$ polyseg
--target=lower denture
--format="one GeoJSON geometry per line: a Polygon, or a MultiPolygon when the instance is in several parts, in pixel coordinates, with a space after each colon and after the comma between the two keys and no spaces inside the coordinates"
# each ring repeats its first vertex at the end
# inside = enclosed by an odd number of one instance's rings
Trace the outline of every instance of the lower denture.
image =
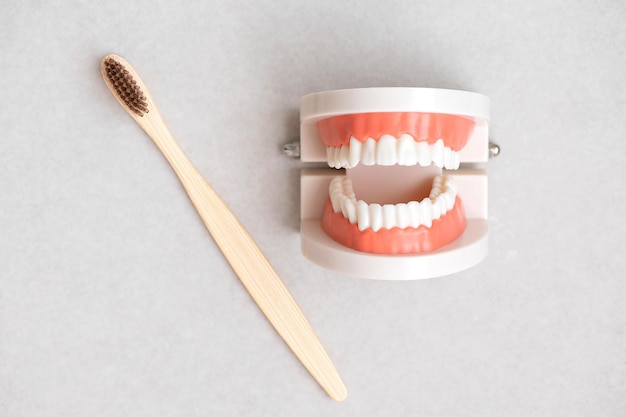
{"type": "Polygon", "coordinates": [[[410,254],[434,251],[457,239],[464,230],[466,225],[466,219],[461,199],[457,197],[452,209],[438,219],[433,220],[430,228],[423,225],[416,228],[411,227],[403,228],[395,227],[391,229],[382,228],[375,232],[370,228],[360,231],[356,224],[352,224],[343,216],[341,212],[335,213],[329,198],[325,206],[322,221],[322,228],[327,235],[340,244],[358,251],[379,254],[410,254]]]}

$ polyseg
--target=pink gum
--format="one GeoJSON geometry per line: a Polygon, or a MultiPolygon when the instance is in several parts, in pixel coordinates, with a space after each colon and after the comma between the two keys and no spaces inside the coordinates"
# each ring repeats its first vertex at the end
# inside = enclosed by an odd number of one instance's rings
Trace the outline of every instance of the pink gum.
{"type": "Polygon", "coordinates": [[[397,138],[404,134],[409,134],[417,141],[426,141],[433,144],[440,138],[444,140],[445,145],[456,151],[461,150],[465,145],[471,136],[475,125],[475,121],[466,117],[454,115],[430,113],[402,112],[380,112],[378,113],[364,113],[335,116],[317,121],[317,129],[321,138],[327,147],[340,147],[344,145],[348,145],[352,136],[362,142],[371,137],[377,140],[384,134],[390,134],[397,138]]]}
{"type": "Polygon", "coordinates": [[[375,233],[371,228],[359,232],[357,224],[352,224],[340,213],[334,213],[329,198],[326,203],[322,219],[322,228],[328,236],[340,244],[358,251],[379,254],[410,254],[433,251],[455,240],[464,232],[466,225],[465,213],[461,200],[457,197],[453,208],[438,219],[433,220],[431,228],[423,226],[416,228],[405,228],[381,229],[375,233]]]}

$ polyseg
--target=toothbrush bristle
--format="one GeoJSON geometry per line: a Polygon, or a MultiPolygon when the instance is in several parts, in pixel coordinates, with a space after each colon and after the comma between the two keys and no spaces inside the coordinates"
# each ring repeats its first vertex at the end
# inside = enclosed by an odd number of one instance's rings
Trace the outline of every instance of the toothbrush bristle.
{"type": "Polygon", "coordinates": [[[149,112],[146,98],[144,94],[134,78],[124,66],[113,58],[107,58],[104,62],[106,75],[121,101],[125,103],[127,107],[140,117],[149,112]]]}

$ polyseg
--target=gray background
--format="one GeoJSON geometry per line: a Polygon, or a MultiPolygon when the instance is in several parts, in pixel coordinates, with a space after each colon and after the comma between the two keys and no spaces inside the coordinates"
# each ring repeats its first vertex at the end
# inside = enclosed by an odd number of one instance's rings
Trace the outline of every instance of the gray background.
{"type": "Polygon", "coordinates": [[[622,168],[625,149],[626,7],[622,1],[419,1],[197,2],[112,0],[104,2],[3,2],[0,24],[0,416],[382,416],[626,416],[626,258],[623,254],[625,191],[622,168]],[[490,162],[490,257],[475,268],[449,277],[415,282],[377,282],[345,277],[321,269],[305,260],[299,251],[299,164],[280,155],[281,144],[297,138],[299,96],[328,89],[370,86],[417,86],[459,88],[487,94],[492,99],[492,136],[503,148],[501,157],[490,162]],[[235,212],[279,272],[327,348],[349,389],[349,398],[341,404],[328,399],[266,321],[219,252],[163,157],[112,97],[99,75],[99,60],[110,51],[124,56],[137,68],[185,152],[235,212]]]}

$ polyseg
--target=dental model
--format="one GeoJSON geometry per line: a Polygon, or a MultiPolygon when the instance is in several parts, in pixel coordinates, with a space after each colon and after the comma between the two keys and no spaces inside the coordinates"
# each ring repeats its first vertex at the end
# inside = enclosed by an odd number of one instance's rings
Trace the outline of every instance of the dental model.
{"type": "Polygon", "coordinates": [[[305,256],[324,267],[351,275],[382,279],[418,279],[450,274],[470,267],[481,261],[487,255],[487,184],[485,171],[475,167],[488,160],[488,97],[474,93],[452,90],[417,88],[371,88],[332,91],[308,95],[301,99],[301,159],[307,162],[326,162],[333,170],[304,170],[302,176],[302,246],[305,256]],[[459,169],[462,163],[472,163],[472,169],[459,169]]]}

